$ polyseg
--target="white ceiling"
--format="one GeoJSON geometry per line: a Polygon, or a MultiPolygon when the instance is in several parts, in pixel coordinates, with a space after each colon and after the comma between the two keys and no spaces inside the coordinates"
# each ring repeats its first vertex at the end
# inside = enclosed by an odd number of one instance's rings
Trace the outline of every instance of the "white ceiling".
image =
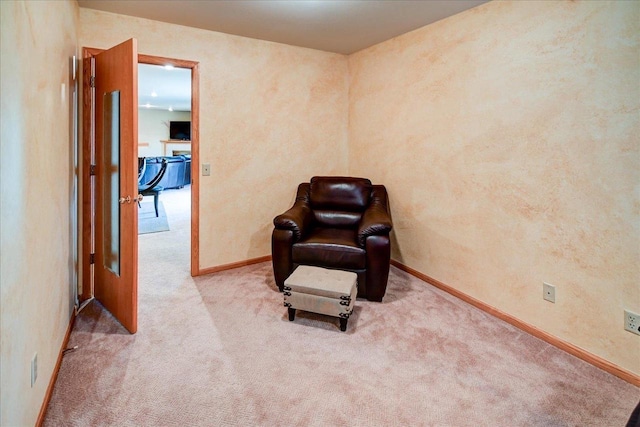
{"type": "Polygon", "coordinates": [[[344,54],[349,54],[479,5],[487,0],[330,0],[222,0],[214,1],[192,0],[175,1],[163,0],[154,1],[144,0],[78,0],[79,6],[116,13],[248,37],[344,54]]]}
{"type": "Polygon", "coordinates": [[[138,64],[138,102],[139,108],[144,108],[168,110],[170,108],[174,111],[191,111],[191,69],[178,68],[168,69],[162,66],[145,64],[138,64]]]}
{"type": "MultiPolygon", "coordinates": [[[[248,37],[343,54],[349,54],[482,4],[489,0],[242,0],[219,0],[215,1],[193,0],[77,0],[80,6],[104,11],[248,37]]],[[[139,68],[139,104],[149,103],[152,107],[185,111],[190,110],[190,89],[182,80],[186,74],[190,82],[190,73],[184,69],[182,73],[166,71],[160,67],[139,68]],[[154,89],[159,97],[149,96],[154,89]]]]}

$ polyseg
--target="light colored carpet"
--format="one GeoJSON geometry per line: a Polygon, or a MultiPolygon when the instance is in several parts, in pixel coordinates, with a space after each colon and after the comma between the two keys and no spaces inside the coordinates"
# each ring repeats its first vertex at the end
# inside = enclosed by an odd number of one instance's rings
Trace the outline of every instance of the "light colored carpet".
{"type": "Polygon", "coordinates": [[[162,201],[158,201],[158,215],[156,218],[153,197],[150,201],[141,203],[138,213],[138,234],[144,234],[168,231],[170,230],[164,205],[162,201]]]}
{"type": "Polygon", "coordinates": [[[77,351],[65,355],[45,420],[45,426],[299,426],[623,426],[640,397],[640,389],[567,354],[393,267],[388,292],[382,304],[358,300],[346,332],[340,332],[338,319],[298,311],[295,322],[289,322],[282,296],[275,287],[270,262],[196,278],[189,277],[188,220],[169,232],[140,236],[139,333],[130,336],[97,302],[91,305],[78,316],[69,344],[79,346],[77,351]]]}

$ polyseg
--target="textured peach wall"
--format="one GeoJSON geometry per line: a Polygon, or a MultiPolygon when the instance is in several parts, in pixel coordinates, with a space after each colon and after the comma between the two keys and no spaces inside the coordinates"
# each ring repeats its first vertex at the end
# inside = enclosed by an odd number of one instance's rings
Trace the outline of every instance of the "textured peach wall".
{"type": "Polygon", "coordinates": [[[1,1],[0,6],[0,83],[1,105],[0,203],[1,209],[0,234],[0,320],[1,324],[0,401],[0,426],[34,425],[43,401],[73,309],[73,283],[75,279],[73,253],[75,229],[72,218],[75,211],[73,171],[74,142],[71,136],[71,58],[76,52],[78,17],[78,7],[76,1],[59,1],[17,2],[1,1]],[[30,363],[34,352],[38,352],[38,377],[34,387],[30,388],[30,363]]]}
{"type": "Polygon", "coordinates": [[[200,268],[207,268],[270,254],[270,238],[273,217],[292,205],[298,183],[307,180],[314,174],[345,174],[347,169],[348,83],[347,60],[345,56],[120,15],[80,8],[80,41],[82,46],[107,48],[131,37],[137,38],[139,53],[197,61],[200,65],[200,163],[211,163],[211,177],[200,177],[200,268]]]}
{"type": "Polygon", "coordinates": [[[623,307],[640,313],[640,141],[640,2],[492,2],[349,56],[350,86],[349,168],[352,175],[365,175],[388,186],[395,225],[393,258],[480,300],[640,375],[640,337],[623,330],[623,307]],[[553,283],[557,288],[556,305],[542,300],[542,281],[553,283]]]}

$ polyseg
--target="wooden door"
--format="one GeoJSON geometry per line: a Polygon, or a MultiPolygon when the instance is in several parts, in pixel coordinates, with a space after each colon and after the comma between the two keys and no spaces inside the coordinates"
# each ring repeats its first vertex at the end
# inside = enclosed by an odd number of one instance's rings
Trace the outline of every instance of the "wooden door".
{"type": "Polygon", "coordinates": [[[137,327],[138,222],[137,207],[138,190],[137,185],[137,40],[131,39],[95,56],[95,173],[96,177],[95,232],[95,274],[94,295],[130,333],[136,333],[137,327]]]}

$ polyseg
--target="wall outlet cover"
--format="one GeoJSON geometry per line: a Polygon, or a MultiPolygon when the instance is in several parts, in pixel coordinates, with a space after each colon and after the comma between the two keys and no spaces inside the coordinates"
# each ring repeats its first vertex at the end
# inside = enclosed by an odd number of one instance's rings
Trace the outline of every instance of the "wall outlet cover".
{"type": "Polygon", "coordinates": [[[635,313],[628,310],[624,310],[624,329],[635,334],[640,335],[640,315],[635,313]]]}

